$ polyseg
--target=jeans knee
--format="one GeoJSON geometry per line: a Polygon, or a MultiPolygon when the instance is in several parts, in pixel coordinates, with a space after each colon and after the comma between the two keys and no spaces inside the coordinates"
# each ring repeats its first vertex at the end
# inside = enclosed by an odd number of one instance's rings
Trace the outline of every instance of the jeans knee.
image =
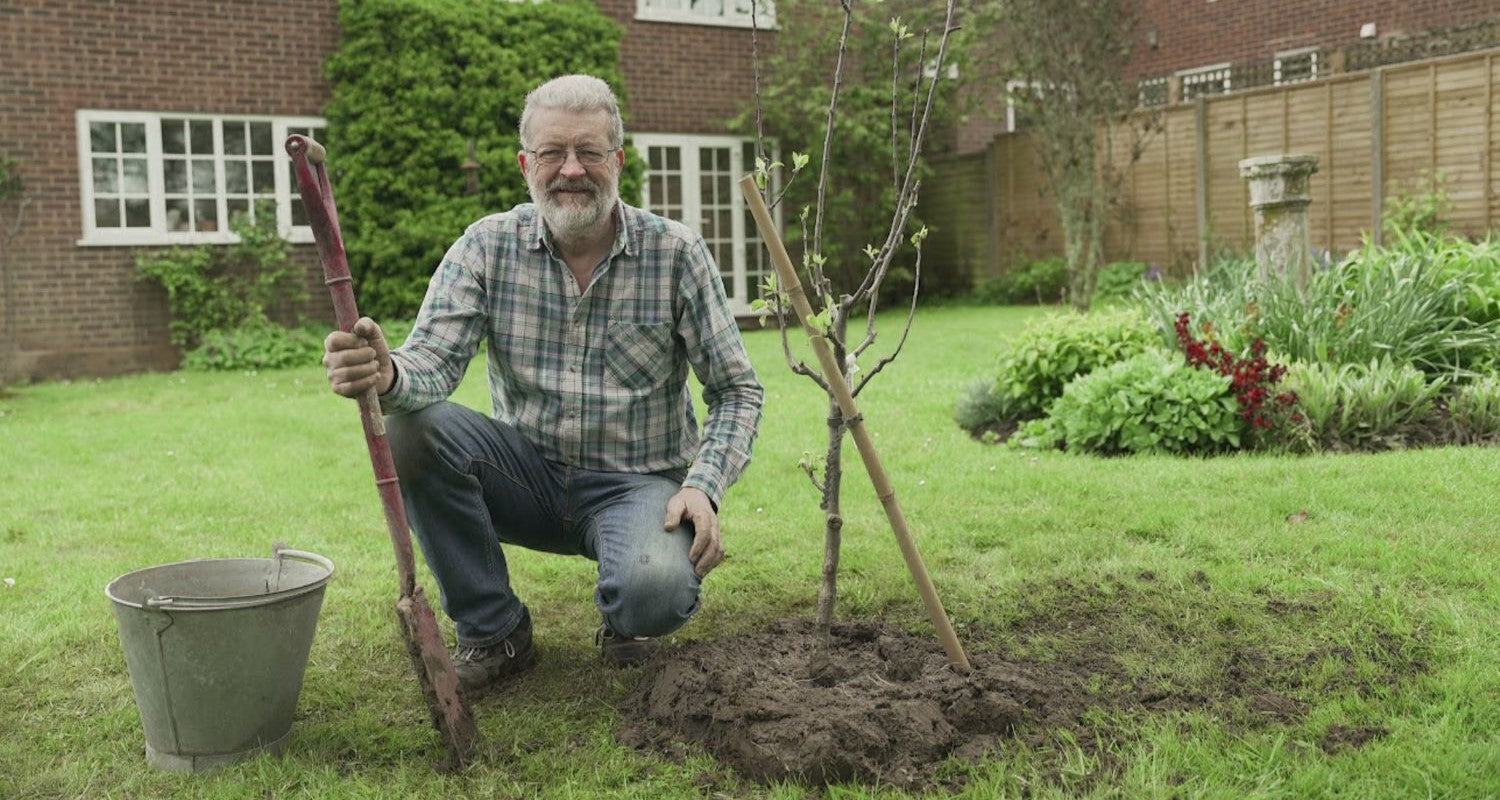
{"type": "Polygon", "coordinates": [[[699,604],[700,582],[689,564],[680,565],[648,563],[639,564],[613,588],[601,583],[599,594],[600,604],[607,624],[619,634],[627,636],[662,636],[677,630],[696,612],[699,604]]]}
{"type": "Polygon", "coordinates": [[[444,421],[453,412],[449,403],[437,403],[415,411],[390,415],[385,418],[387,438],[398,475],[413,476],[426,474],[438,459],[440,434],[444,427],[444,421]]]}

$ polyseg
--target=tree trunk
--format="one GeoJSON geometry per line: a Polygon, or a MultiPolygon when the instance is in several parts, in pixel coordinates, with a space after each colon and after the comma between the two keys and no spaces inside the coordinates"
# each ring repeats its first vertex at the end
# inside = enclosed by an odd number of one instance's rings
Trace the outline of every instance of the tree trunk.
{"type": "Polygon", "coordinates": [[[819,628],[826,632],[832,622],[837,595],[837,575],[840,557],[842,520],[841,511],[842,446],[845,429],[841,410],[835,400],[830,400],[828,424],[828,443],[825,463],[823,501],[821,506],[825,512],[825,545],[817,620],[819,628]]]}
{"type": "MultiPolygon", "coordinates": [[[[821,506],[825,513],[825,548],[819,597],[817,625],[826,636],[832,621],[837,597],[837,576],[839,565],[843,520],[841,513],[842,447],[846,428],[842,412],[835,397],[829,394],[828,442],[824,465],[823,498],[821,506]]],[[[843,344],[847,327],[847,318],[843,310],[835,311],[832,322],[833,334],[828,342],[839,365],[846,364],[846,353],[843,344]]]]}

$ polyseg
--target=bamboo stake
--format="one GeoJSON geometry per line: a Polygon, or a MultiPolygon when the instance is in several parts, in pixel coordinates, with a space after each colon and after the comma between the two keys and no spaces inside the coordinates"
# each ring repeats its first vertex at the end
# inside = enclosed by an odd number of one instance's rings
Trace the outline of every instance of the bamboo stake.
{"type": "Polygon", "coordinates": [[[830,386],[888,518],[928,614],[937,631],[939,640],[953,665],[964,673],[972,669],[952,627],[920,554],[913,540],[892,486],[880,461],[872,440],[859,413],[842,368],[837,362],[823,332],[816,329],[809,321],[814,316],[802,286],[752,175],[746,175],[740,181],[740,187],[762,237],[768,248],[781,285],[786,292],[821,362],[825,379],[830,386]]]}

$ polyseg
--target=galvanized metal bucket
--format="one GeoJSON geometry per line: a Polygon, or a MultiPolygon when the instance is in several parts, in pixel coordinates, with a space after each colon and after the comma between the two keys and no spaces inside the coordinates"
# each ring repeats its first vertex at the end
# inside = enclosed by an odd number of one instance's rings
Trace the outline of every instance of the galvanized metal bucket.
{"type": "Polygon", "coordinates": [[[147,761],[156,768],[180,772],[206,772],[260,752],[281,753],[288,739],[326,585],[335,570],[331,561],[319,555],[277,547],[270,559],[204,559],[157,566],[128,573],[110,581],[105,590],[113,605],[134,693],[145,733],[147,761]]]}

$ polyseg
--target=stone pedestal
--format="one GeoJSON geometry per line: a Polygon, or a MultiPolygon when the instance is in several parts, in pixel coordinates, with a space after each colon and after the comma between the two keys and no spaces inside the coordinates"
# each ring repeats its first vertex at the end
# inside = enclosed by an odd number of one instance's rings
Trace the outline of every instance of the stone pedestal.
{"type": "Polygon", "coordinates": [[[1272,155],[1248,158],[1239,162],[1240,175],[1249,183],[1250,203],[1255,212],[1255,255],[1261,278],[1288,278],[1305,287],[1313,267],[1308,227],[1307,208],[1310,203],[1310,178],[1317,170],[1317,157],[1310,155],[1272,155]]]}

